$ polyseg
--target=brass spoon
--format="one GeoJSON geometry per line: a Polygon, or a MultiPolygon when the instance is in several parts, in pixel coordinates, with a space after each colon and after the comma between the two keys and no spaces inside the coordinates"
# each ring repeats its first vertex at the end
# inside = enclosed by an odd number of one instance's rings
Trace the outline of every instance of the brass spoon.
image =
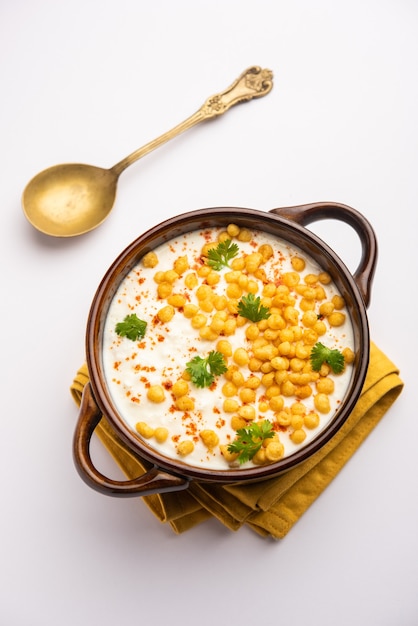
{"type": "Polygon", "coordinates": [[[156,148],[198,123],[221,115],[235,104],[265,95],[272,89],[272,71],[255,66],[248,69],[226,90],[209,98],[197,112],[172,129],[131,154],[109,169],[82,164],[64,164],[51,167],[37,174],[27,185],[23,193],[22,202],[24,212],[29,222],[37,229],[45,234],[57,237],[70,237],[86,233],[101,224],[110,212],[114,204],[119,176],[127,167],[156,148]]]}

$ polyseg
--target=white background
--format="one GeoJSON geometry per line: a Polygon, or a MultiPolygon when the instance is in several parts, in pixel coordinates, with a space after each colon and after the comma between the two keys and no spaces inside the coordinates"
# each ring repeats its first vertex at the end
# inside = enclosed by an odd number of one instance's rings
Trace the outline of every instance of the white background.
{"type": "MultiPolygon", "coordinates": [[[[418,4],[416,0],[257,0],[195,0],[71,0],[0,0],[0,205],[2,413],[1,418],[0,623],[5,626],[108,626],[116,624],[278,624],[337,626],[415,626],[418,622],[418,530],[417,308],[413,299],[417,292],[418,108],[418,4]],[[379,260],[369,312],[372,339],[399,366],[406,385],[400,398],[330,486],[281,542],[266,541],[245,528],[234,534],[213,519],[180,536],[155,519],[141,499],[115,500],[92,491],[79,479],[72,462],[71,445],[77,410],[69,394],[69,385],[84,356],[84,334],[89,307],[100,278],[117,255],[144,230],[177,213],[211,206],[237,206],[261,209],[326,200],[346,203],[360,210],[373,224],[379,241],[379,260]],[[120,178],[115,209],[100,228],[82,237],[63,240],[43,236],[26,222],[19,204],[23,188],[34,174],[52,164],[75,161],[107,167],[192,114],[209,96],[226,88],[245,68],[256,64],[274,70],[274,88],[268,96],[236,107],[219,119],[191,130],[129,168],[120,178]]],[[[358,242],[350,230],[328,223],[315,228],[354,271],[358,261],[358,242]]],[[[96,445],[97,464],[112,476],[119,475],[107,455],[96,445]]]]}

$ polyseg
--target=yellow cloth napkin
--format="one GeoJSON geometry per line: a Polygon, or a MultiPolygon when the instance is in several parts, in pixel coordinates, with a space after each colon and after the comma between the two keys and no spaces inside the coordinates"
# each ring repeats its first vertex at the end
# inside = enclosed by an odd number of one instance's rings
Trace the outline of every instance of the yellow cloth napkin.
{"type": "MultiPolygon", "coordinates": [[[[281,476],[254,483],[227,485],[191,482],[187,490],[165,494],[150,495],[142,497],[150,509],[160,521],[169,523],[175,532],[181,533],[212,517],[216,518],[231,530],[237,530],[245,524],[262,536],[270,536],[276,539],[283,538],[296,522],[333,479],[380,420],[402,391],[403,383],[399,377],[399,370],[376,345],[372,342],[368,372],[363,389],[355,408],[341,429],[325,446],[309,459],[281,476]]],[[[95,433],[129,479],[138,477],[147,470],[147,463],[139,460],[119,438],[103,416],[95,433]]],[[[70,388],[71,393],[76,403],[80,405],[83,389],[89,378],[87,366],[83,365],[78,371],[70,388]]]]}

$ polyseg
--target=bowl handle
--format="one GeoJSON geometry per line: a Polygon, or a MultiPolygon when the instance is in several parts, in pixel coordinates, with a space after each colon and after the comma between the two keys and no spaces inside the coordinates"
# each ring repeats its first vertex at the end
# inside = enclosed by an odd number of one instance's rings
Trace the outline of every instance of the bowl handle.
{"type": "Polygon", "coordinates": [[[114,480],[106,477],[95,468],[90,455],[90,441],[94,431],[103,416],[95,400],[89,382],[84,387],[80,408],[79,416],[74,436],[73,447],[73,454],[76,467],[82,479],[92,488],[106,495],[121,497],[143,496],[181,490],[188,488],[189,481],[183,477],[161,471],[158,467],[154,466],[142,476],[134,479],[123,481],[114,480]]]}
{"type": "Polygon", "coordinates": [[[344,204],[329,202],[322,202],[289,207],[276,208],[269,211],[276,214],[281,217],[294,221],[303,226],[313,222],[325,219],[336,219],[346,223],[352,227],[359,236],[362,248],[362,255],[358,266],[353,276],[364,302],[367,308],[370,303],[371,285],[376,267],[377,257],[377,242],[375,233],[371,225],[365,217],[358,211],[344,204]]]}

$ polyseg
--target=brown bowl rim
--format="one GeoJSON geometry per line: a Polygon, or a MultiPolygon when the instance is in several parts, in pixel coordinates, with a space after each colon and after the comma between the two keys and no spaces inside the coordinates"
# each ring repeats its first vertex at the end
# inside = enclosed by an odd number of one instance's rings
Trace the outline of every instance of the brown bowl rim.
{"type": "Polygon", "coordinates": [[[123,442],[140,458],[168,472],[193,480],[226,483],[261,480],[283,473],[305,461],[325,446],[342,427],[350,415],[361,393],[368,368],[370,345],[369,327],[365,305],[353,276],[338,255],[316,234],[292,220],[276,214],[256,209],[233,207],[214,207],[187,212],[167,219],[147,230],[129,244],[112,263],[101,280],[93,299],[88,318],[86,332],[86,356],[92,391],[96,402],[102,412],[123,442]],[[237,221],[241,225],[269,232],[304,250],[304,243],[310,249],[306,251],[329,272],[343,294],[349,309],[357,346],[356,359],[350,384],[344,400],[329,424],[311,441],[296,451],[277,462],[268,465],[222,470],[197,467],[165,456],[149,446],[133,432],[115,408],[111,400],[102,370],[100,345],[105,314],[116,289],[125,276],[146,252],[182,233],[212,226],[220,226],[237,221]],[[321,253],[321,261],[316,260],[321,253]]]}

